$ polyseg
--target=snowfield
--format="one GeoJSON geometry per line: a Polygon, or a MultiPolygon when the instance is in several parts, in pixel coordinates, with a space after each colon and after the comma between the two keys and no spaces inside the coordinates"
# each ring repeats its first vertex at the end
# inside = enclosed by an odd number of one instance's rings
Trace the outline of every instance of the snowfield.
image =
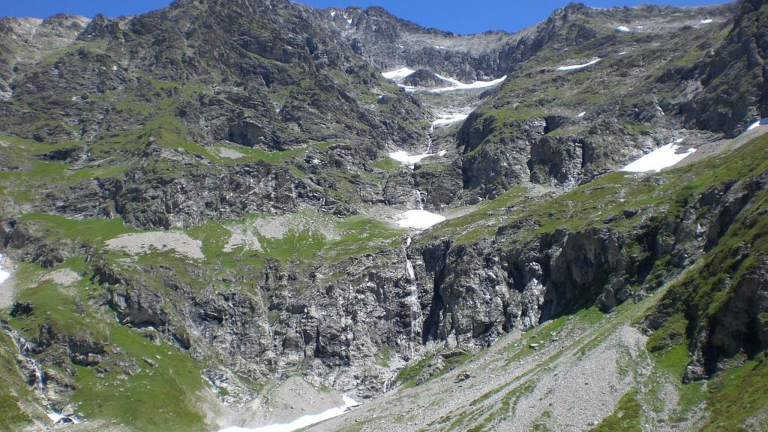
{"type": "Polygon", "coordinates": [[[389,157],[406,165],[413,167],[414,164],[419,163],[423,159],[431,156],[435,156],[435,154],[429,153],[420,154],[416,155],[410,155],[404,151],[396,151],[398,152],[389,153],[389,157]]]}
{"type": "Polygon", "coordinates": [[[574,65],[570,66],[562,66],[557,68],[556,70],[559,71],[569,71],[582,69],[595,64],[601,61],[601,58],[597,58],[585,64],[574,65]]]}
{"type": "Polygon", "coordinates": [[[427,229],[447,219],[443,216],[423,210],[410,210],[401,215],[401,219],[396,222],[401,228],[412,228],[422,230],[427,229]]]}
{"type": "Polygon", "coordinates": [[[362,404],[347,396],[343,396],[344,405],[339,407],[332,408],[318,414],[303,416],[287,424],[275,424],[257,428],[229,427],[218,432],[291,432],[344,414],[354,407],[362,404]]]}
{"type": "Polygon", "coordinates": [[[681,146],[677,145],[683,140],[681,139],[673,143],[667,144],[642,157],[636,161],[624,167],[621,171],[630,172],[655,172],[674,165],[682,160],[690,154],[694,153],[697,150],[692,148],[683,153],[676,153],[676,150],[681,146]]]}

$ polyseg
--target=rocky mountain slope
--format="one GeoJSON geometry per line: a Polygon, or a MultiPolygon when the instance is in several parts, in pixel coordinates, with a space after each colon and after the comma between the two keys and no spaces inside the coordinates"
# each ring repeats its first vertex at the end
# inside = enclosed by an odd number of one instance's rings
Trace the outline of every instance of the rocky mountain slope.
{"type": "Polygon", "coordinates": [[[79,421],[71,430],[204,430],[282,422],[332,406],[340,391],[366,403],[352,414],[316,427],[323,430],[646,430],[751,430],[766,427],[766,208],[766,125],[742,132],[768,112],[765,95],[766,3],[756,0],[711,7],[594,9],[577,3],[556,11],[546,21],[515,34],[499,32],[460,36],[402,21],[379,8],[315,9],[282,0],[178,0],[165,9],[133,17],[90,19],[61,15],[44,19],[0,19],[0,252],[0,262],[13,276],[1,284],[0,383],[0,430],[42,430],[63,415],[79,421]],[[668,143],[693,153],[678,167],[657,173],[629,174],[621,167],[668,143]],[[439,212],[449,220],[427,229],[402,228],[405,212],[439,212]],[[306,406],[288,402],[299,392],[306,406]]]}

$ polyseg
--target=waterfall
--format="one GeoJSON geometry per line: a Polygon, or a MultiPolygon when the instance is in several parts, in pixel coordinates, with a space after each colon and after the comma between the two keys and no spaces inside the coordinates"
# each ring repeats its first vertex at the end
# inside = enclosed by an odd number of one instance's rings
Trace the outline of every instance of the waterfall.
{"type": "Polygon", "coordinates": [[[430,126],[428,133],[428,138],[427,142],[426,151],[425,153],[429,153],[431,149],[431,146],[433,142],[433,138],[432,137],[434,130],[434,124],[430,126]]]}
{"type": "MultiPolygon", "coordinates": [[[[416,343],[416,336],[418,332],[418,326],[421,320],[421,309],[418,294],[418,287],[414,269],[412,263],[406,253],[406,267],[409,283],[410,325],[410,334],[411,356],[412,358],[414,354],[414,347],[416,343]]],[[[409,236],[406,241],[407,246],[412,242],[409,236]]]]}
{"type": "Polygon", "coordinates": [[[416,190],[414,191],[415,195],[415,199],[416,209],[419,210],[423,210],[422,192],[416,190]]]}
{"type": "Polygon", "coordinates": [[[34,384],[35,388],[41,397],[45,400],[45,381],[44,374],[41,367],[34,357],[29,354],[32,350],[27,340],[20,336],[18,336],[6,327],[6,331],[9,335],[16,345],[20,356],[24,358],[34,371],[35,380],[34,384]]]}

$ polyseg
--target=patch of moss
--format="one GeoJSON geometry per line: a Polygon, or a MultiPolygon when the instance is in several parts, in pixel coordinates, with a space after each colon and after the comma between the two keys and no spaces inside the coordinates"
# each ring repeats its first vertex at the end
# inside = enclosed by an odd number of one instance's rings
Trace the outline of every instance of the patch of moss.
{"type": "Polygon", "coordinates": [[[636,431],[638,432],[643,430],[641,426],[642,414],[642,406],[635,393],[630,392],[626,394],[620,399],[614,412],[609,416],[601,421],[599,425],[591,431],[596,432],[603,432],[624,431],[631,432],[636,431]]]}
{"type": "Polygon", "coordinates": [[[723,373],[709,382],[709,396],[707,400],[707,406],[711,412],[711,416],[701,430],[705,431],[742,432],[753,430],[744,423],[749,418],[765,410],[768,405],[768,363],[764,354],[738,367],[723,373]]]}

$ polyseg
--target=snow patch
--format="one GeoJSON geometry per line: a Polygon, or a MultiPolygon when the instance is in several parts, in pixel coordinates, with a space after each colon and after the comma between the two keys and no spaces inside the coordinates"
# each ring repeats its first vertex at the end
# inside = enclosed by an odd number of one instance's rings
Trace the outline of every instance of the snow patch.
{"type": "Polygon", "coordinates": [[[55,424],[63,420],[65,421],[61,423],[68,423],[66,420],[74,424],[78,424],[82,422],[75,416],[66,416],[54,411],[52,411],[46,414],[51,420],[55,424]]]}
{"type": "Polygon", "coordinates": [[[625,33],[629,33],[630,31],[630,29],[628,27],[624,26],[620,26],[616,27],[616,29],[617,32],[625,33]]]}
{"type": "Polygon", "coordinates": [[[585,64],[574,65],[570,66],[562,66],[557,68],[556,70],[559,71],[569,71],[582,69],[595,64],[601,61],[601,58],[597,58],[585,64]]]}
{"type": "Polygon", "coordinates": [[[422,230],[427,229],[447,219],[440,215],[423,210],[409,210],[401,215],[401,219],[396,222],[400,227],[407,228],[412,228],[422,230]]]}
{"type": "Polygon", "coordinates": [[[440,126],[444,126],[452,124],[463,121],[467,118],[469,114],[457,113],[443,113],[438,115],[438,118],[432,122],[432,126],[438,127],[440,126]]]}
{"type": "Polygon", "coordinates": [[[586,114],[586,112],[582,112],[578,114],[577,117],[581,117],[580,118],[585,116],[586,114]]]}
{"type": "Polygon", "coordinates": [[[389,157],[400,162],[405,165],[413,166],[414,164],[418,163],[423,159],[431,156],[435,156],[435,154],[429,153],[420,154],[416,155],[410,155],[404,151],[398,151],[396,152],[389,153],[389,157]]]}
{"type": "Polygon", "coordinates": [[[321,413],[317,414],[303,416],[289,423],[283,424],[275,424],[257,428],[231,427],[218,431],[221,432],[291,432],[344,414],[354,407],[361,405],[360,403],[345,395],[343,397],[344,406],[329,409],[321,413]]]}
{"type": "Polygon", "coordinates": [[[383,77],[387,79],[392,80],[398,81],[404,79],[415,72],[415,70],[405,67],[399,69],[382,73],[383,77]]]}
{"type": "Polygon", "coordinates": [[[712,23],[714,21],[711,19],[706,19],[699,22],[699,25],[707,25],[712,23]]]}
{"type": "Polygon", "coordinates": [[[11,274],[2,264],[5,258],[4,254],[0,254],[0,283],[1,283],[8,279],[11,275],[11,274]]]}
{"type": "Polygon", "coordinates": [[[683,140],[679,138],[676,142],[665,145],[642,157],[636,161],[624,167],[621,171],[630,172],[655,172],[674,165],[682,160],[690,154],[694,153],[697,150],[692,148],[683,153],[677,153],[676,150],[681,146],[677,145],[683,140]]]}
{"type": "Polygon", "coordinates": [[[754,129],[760,126],[761,125],[761,121],[758,121],[754,123],[747,128],[746,131],[749,131],[754,129]]]}

